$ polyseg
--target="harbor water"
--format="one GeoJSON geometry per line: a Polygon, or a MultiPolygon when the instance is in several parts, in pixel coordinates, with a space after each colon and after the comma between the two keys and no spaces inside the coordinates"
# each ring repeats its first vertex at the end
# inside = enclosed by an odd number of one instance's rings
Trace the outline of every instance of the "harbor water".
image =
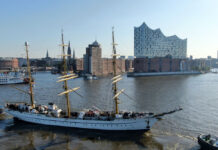
{"type": "MultiPolygon", "coordinates": [[[[165,76],[151,77],[141,77],[135,78],[123,76],[123,80],[119,82],[118,89],[125,89],[125,93],[120,98],[120,102],[119,109],[121,110],[159,113],[169,111],[179,107],[183,107],[183,110],[166,116],[155,124],[150,131],[140,136],[129,136],[117,134],[109,134],[91,131],[66,128],[59,128],[14,121],[12,117],[6,114],[0,114],[0,150],[4,149],[39,150],[51,150],[55,149],[60,150],[64,149],[75,150],[91,149],[100,150],[124,150],[128,149],[145,150],[196,150],[200,149],[197,143],[196,137],[200,134],[207,133],[218,135],[218,74],[206,73],[208,74],[192,75],[165,76]]],[[[79,78],[69,81],[69,88],[80,87],[78,94],[74,93],[70,93],[71,109],[77,111],[95,106],[102,110],[114,110],[114,104],[112,97],[111,79],[108,77],[103,77],[97,80],[87,80],[79,78]]],[[[37,104],[47,104],[50,102],[57,104],[61,109],[66,110],[66,101],[64,96],[58,96],[57,94],[63,92],[63,83],[56,83],[58,75],[53,75],[47,72],[41,72],[34,75],[35,80],[34,93],[37,104]]],[[[19,91],[8,85],[2,85],[0,88],[0,105],[4,105],[7,102],[29,102],[29,96],[19,91]]],[[[20,85],[15,86],[21,89],[28,90],[28,85],[20,85]]]]}

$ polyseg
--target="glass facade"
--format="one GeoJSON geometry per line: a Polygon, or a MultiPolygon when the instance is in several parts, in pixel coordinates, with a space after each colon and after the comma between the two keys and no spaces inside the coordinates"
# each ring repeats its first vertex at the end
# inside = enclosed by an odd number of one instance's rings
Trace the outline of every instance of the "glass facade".
{"type": "Polygon", "coordinates": [[[134,54],[137,58],[144,57],[152,58],[155,57],[164,57],[171,54],[172,58],[186,58],[187,52],[187,39],[184,39],[184,40],[177,37],[176,35],[167,37],[164,35],[163,34],[160,29],[153,30],[148,27],[144,22],[140,27],[135,27],[134,30],[134,54]]]}

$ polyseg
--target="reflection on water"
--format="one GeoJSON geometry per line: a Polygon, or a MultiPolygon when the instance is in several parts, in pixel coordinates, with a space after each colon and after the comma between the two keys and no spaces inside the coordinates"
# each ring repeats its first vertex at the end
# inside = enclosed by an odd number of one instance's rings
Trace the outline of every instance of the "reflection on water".
{"type": "Polygon", "coordinates": [[[4,138],[4,142],[8,143],[6,148],[13,149],[13,148],[20,149],[95,149],[102,149],[104,146],[104,149],[110,149],[114,150],[121,149],[141,149],[139,148],[152,149],[163,150],[163,146],[159,143],[151,136],[132,134],[125,134],[113,133],[113,134],[95,131],[74,129],[70,129],[55,127],[46,126],[26,123],[22,122],[15,122],[14,124],[5,128],[5,132],[8,133],[12,132],[16,134],[12,136],[14,137],[8,136],[2,137],[1,142],[4,138]],[[11,138],[16,139],[16,146],[10,142],[13,142],[11,138]]]}
{"type": "MultiPolygon", "coordinates": [[[[30,124],[14,123],[12,118],[7,115],[0,115],[0,140],[1,148],[8,149],[104,149],[112,149],[116,150],[121,149],[151,149],[158,150],[173,149],[195,150],[199,149],[198,145],[196,141],[196,136],[201,133],[213,133],[218,135],[218,113],[217,109],[218,103],[218,78],[217,74],[202,74],[204,75],[186,76],[143,77],[137,78],[128,78],[124,76],[122,81],[119,84],[119,89],[124,88],[130,98],[124,95],[120,97],[121,103],[119,106],[121,110],[142,111],[151,111],[157,113],[171,110],[180,105],[184,110],[165,117],[154,125],[150,133],[139,136],[132,135],[121,137],[117,135],[111,135],[72,129],[60,129],[30,124]]],[[[81,87],[78,91],[83,97],[74,94],[70,94],[71,103],[72,109],[78,110],[95,106],[103,110],[112,110],[113,106],[111,86],[111,82],[110,78],[102,78],[98,80],[89,81],[78,78],[69,82],[69,87],[81,87]]],[[[58,75],[52,75],[48,73],[37,73],[35,76],[36,83],[34,88],[35,98],[38,104],[46,104],[49,102],[55,102],[62,110],[66,108],[66,101],[63,96],[57,96],[57,94],[63,91],[61,83],[56,83],[58,75]]],[[[29,102],[29,97],[7,85],[5,86],[0,86],[0,106],[6,102],[19,101],[24,101],[29,102]]],[[[28,85],[17,85],[20,89],[28,90],[28,85]]]]}

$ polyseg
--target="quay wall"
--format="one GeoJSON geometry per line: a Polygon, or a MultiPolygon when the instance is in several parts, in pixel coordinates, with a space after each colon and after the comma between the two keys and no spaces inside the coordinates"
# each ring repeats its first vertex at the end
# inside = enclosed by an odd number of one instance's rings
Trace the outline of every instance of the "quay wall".
{"type": "Polygon", "coordinates": [[[143,72],[139,73],[133,72],[128,72],[127,75],[129,77],[139,77],[154,76],[163,76],[178,75],[193,75],[202,74],[202,72],[194,71],[186,71],[184,72],[156,72],[142,73],[143,72]]]}

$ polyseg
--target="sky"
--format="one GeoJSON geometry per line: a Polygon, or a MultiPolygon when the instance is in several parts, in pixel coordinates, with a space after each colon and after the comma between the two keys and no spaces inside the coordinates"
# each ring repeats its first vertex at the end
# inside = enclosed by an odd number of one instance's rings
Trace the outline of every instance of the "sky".
{"type": "Polygon", "coordinates": [[[0,0],[0,57],[25,57],[24,42],[28,41],[29,45],[30,57],[35,58],[41,58],[46,56],[46,51],[48,50],[50,57],[57,57],[61,54],[61,49],[59,45],[61,41],[61,28],[64,32],[64,39],[65,43],[71,42],[71,49],[75,50],[76,57],[81,58],[85,52],[87,46],[96,40],[101,44],[103,57],[110,57],[112,50],[111,41],[112,43],[111,31],[113,25],[115,29],[115,40],[117,44],[117,50],[120,55],[133,56],[134,52],[134,27],[138,27],[144,22],[152,29],[160,28],[164,35],[168,36],[175,35],[183,39],[187,38],[187,56],[193,55],[194,58],[204,58],[208,56],[217,57],[218,43],[218,0],[0,0]]]}

